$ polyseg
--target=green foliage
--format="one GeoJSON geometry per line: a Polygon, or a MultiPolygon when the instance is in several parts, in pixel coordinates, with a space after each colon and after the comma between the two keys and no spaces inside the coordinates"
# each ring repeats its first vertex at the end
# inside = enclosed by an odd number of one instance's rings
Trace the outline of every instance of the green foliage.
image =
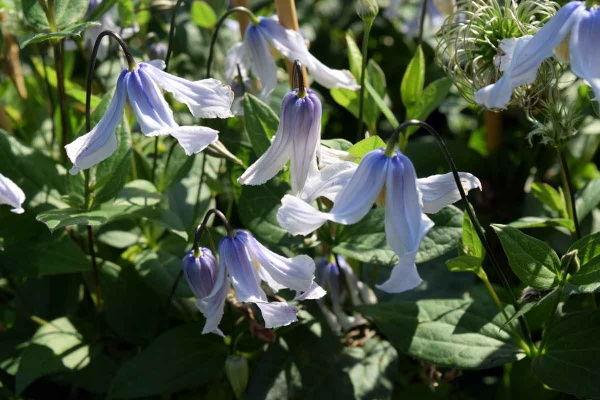
{"type": "Polygon", "coordinates": [[[217,21],[217,17],[214,11],[211,6],[204,1],[198,1],[192,3],[190,11],[190,15],[192,20],[196,25],[200,27],[209,29],[214,27],[217,21]]]}
{"type": "Polygon", "coordinates": [[[580,263],[580,270],[574,274],[569,278],[569,282],[576,285],[585,285],[595,283],[600,279],[600,233],[594,233],[596,234],[589,235],[575,242],[569,249],[568,251],[577,250],[580,263]]]}
{"type": "Polygon", "coordinates": [[[256,97],[247,93],[244,98],[243,103],[245,117],[244,122],[245,129],[256,156],[260,157],[269,147],[271,138],[276,134],[279,123],[279,118],[269,107],[256,97]]]}
{"type": "Polygon", "coordinates": [[[30,44],[41,42],[53,39],[61,39],[68,38],[74,36],[80,36],[83,32],[85,30],[93,26],[99,26],[100,24],[96,22],[91,22],[89,21],[68,26],[57,32],[47,33],[42,32],[40,33],[34,33],[23,36],[19,42],[19,47],[24,48],[30,44]]]}
{"type": "Polygon", "coordinates": [[[425,60],[422,47],[418,46],[416,51],[407,68],[404,74],[400,90],[403,104],[408,109],[414,106],[419,100],[423,93],[425,78],[425,60]]]}

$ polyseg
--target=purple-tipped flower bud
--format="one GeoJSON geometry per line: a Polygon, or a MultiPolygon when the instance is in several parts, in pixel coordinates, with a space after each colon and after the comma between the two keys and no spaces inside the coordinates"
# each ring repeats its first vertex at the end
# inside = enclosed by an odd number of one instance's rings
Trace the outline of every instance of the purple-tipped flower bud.
{"type": "Polygon", "coordinates": [[[249,374],[248,369],[248,364],[246,358],[242,356],[230,356],[226,359],[225,366],[225,373],[235,395],[236,399],[240,399],[244,398],[244,394],[248,383],[248,378],[249,374]]]}
{"type": "Polygon", "coordinates": [[[168,49],[167,45],[165,43],[161,42],[158,42],[151,44],[148,50],[148,54],[151,60],[152,59],[158,59],[165,60],[168,49]]]}
{"type": "Polygon", "coordinates": [[[193,292],[196,298],[201,299],[207,297],[212,291],[215,285],[217,274],[217,262],[215,257],[209,249],[205,248],[200,248],[196,253],[193,249],[187,253],[183,260],[183,269],[185,278],[189,286],[193,292]]]}

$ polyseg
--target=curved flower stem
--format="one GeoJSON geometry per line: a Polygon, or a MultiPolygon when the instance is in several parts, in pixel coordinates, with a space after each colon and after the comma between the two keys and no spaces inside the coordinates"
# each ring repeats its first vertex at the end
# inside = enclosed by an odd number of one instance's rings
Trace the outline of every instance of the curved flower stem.
{"type": "Polygon", "coordinates": [[[214,46],[215,46],[219,31],[222,25],[227,18],[228,17],[235,12],[240,12],[244,13],[249,16],[252,24],[257,24],[259,21],[255,15],[248,9],[246,7],[238,6],[230,9],[220,18],[216,24],[214,32],[212,36],[210,45],[209,50],[209,56],[207,61],[206,74],[206,78],[210,78],[211,69],[214,53],[214,46]]]}
{"type": "Polygon", "coordinates": [[[357,141],[363,140],[363,117],[364,113],[365,81],[366,69],[367,65],[368,45],[369,38],[371,29],[373,24],[373,19],[364,19],[364,30],[362,44],[362,60],[360,80],[359,105],[358,125],[357,136],[357,141]]]}
{"type": "Polygon", "coordinates": [[[557,152],[560,165],[561,169],[561,174],[563,182],[565,202],[567,207],[567,211],[574,224],[575,234],[575,239],[579,239],[582,237],[580,227],[579,221],[577,215],[576,204],[574,194],[567,162],[563,149],[557,147],[557,152]]]}
{"type": "MultiPolygon", "coordinates": [[[[405,129],[410,126],[417,126],[423,128],[434,137],[442,151],[451,169],[453,177],[462,200],[463,200],[468,215],[475,227],[476,232],[486,251],[488,257],[502,283],[506,290],[510,295],[512,304],[517,312],[520,308],[517,299],[510,285],[499,264],[495,258],[492,250],[485,236],[484,229],[478,220],[469,202],[461,182],[458,170],[451,155],[439,133],[427,123],[417,120],[410,120],[401,124],[393,133],[388,143],[386,154],[390,151],[398,140],[398,135],[405,129]]],[[[519,321],[530,350],[534,351],[535,349],[531,339],[531,334],[527,323],[523,316],[520,316],[519,321]]]]}
{"type": "Polygon", "coordinates": [[[231,227],[228,220],[223,213],[219,210],[215,208],[208,211],[200,225],[196,229],[194,237],[193,249],[198,251],[199,245],[199,241],[201,237],[202,231],[204,230],[208,231],[206,226],[209,218],[213,214],[221,220],[226,229],[228,236],[232,238],[236,236],[236,234],[231,227]]]}
{"type": "Polygon", "coordinates": [[[421,5],[419,24],[419,28],[417,44],[422,46],[425,17],[427,13],[427,6],[428,0],[422,0],[421,5]]]}
{"type": "MultiPolygon", "coordinates": [[[[90,108],[92,85],[98,49],[101,41],[104,36],[111,36],[117,41],[123,50],[127,59],[130,68],[134,68],[136,64],[127,46],[119,35],[112,31],[107,30],[100,33],[95,41],[91,57],[89,69],[87,78],[86,93],[85,116],[86,132],[91,131],[91,125],[90,116],[91,112],[90,108]]],[[[89,254],[91,258],[92,272],[95,285],[95,290],[97,305],[100,310],[102,306],[102,299],[100,287],[100,281],[94,245],[94,239],[92,227],[88,224],[87,231],[89,250],[89,254]]],[[[84,203],[86,210],[90,208],[90,172],[86,169],[84,173],[85,177],[85,186],[84,203]]]]}

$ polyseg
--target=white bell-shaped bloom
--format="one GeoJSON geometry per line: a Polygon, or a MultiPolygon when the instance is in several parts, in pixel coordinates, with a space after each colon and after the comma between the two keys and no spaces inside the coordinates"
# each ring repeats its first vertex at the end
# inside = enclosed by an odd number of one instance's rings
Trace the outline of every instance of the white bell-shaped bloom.
{"type": "Polygon", "coordinates": [[[10,179],[1,174],[0,175],[0,204],[8,205],[14,208],[10,209],[13,213],[20,214],[24,212],[22,205],[25,200],[25,195],[21,188],[18,186],[10,179]]]}

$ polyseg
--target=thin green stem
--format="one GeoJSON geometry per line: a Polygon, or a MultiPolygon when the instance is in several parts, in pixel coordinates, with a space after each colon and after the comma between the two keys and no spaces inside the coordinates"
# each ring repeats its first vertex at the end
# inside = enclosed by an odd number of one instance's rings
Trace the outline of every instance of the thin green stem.
{"type": "MultiPolygon", "coordinates": [[[[58,97],[58,103],[61,120],[62,143],[63,149],[69,142],[69,128],[68,130],[69,123],[67,115],[66,97],[64,77],[64,41],[61,40],[53,46],[54,52],[56,73],[58,97]]],[[[66,152],[62,152],[63,156],[66,156],[66,152]]]]}
{"type": "Polygon", "coordinates": [[[557,153],[561,169],[561,173],[563,184],[565,201],[569,217],[573,220],[575,232],[575,239],[579,240],[582,236],[580,226],[577,214],[576,204],[567,161],[563,149],[557,147],[557,153]]]}
{"type": "Polygon", "coordinates": [[[359,104],[358,129],[357,137],[357,141],[362,140],[363,136],[363,123],[365,88],[365,81],[367,62],[369,37],[373,22],[373,19],[364,19],[364,29],[362,45],[362,60],[360,81],[359,104]]]}
{"type": "Polygon", "coordinates": [[[424,28],[425,18],[425,17],[427,13],[427,6],[428,0],[421,0],[421,6],[419,24],[419,29],[417,42],[419,46],[422,45],[424,28]]]}
{"type": "Polygon", "coordinates": [[[205,154],[203,154],[203,157],[199,179],[198,187],[196,197],[196,199],[193,211],[193,216],[192,221],[196,221],[198,214],[199,207],[201,198],[202,186],[204,182],[204,179],[207,161],[208,156],[205,154]]]}

